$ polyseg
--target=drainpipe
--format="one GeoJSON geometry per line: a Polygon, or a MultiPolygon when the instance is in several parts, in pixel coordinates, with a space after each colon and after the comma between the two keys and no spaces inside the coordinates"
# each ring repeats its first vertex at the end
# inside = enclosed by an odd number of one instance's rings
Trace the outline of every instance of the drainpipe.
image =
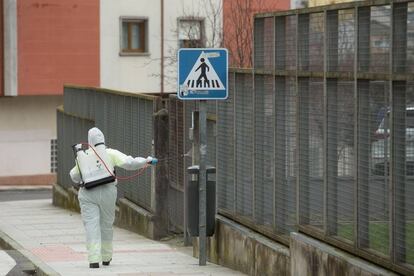
{"type": "Polygon", "coordinates": [[[161,96],[163,96],[164,90],[164,0],[160,0],[161,8],[161,92],[161,96]]]}

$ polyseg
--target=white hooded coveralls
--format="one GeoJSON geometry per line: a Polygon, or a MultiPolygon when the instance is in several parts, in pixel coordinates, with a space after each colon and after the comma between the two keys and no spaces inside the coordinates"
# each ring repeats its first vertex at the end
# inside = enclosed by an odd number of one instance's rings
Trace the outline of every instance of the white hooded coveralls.
{"type": "MultiPolygon", "coordinates": [[[[115,217],[115,213],[117,193],[117,187],[116,189],[117,179],[114,182],[106,184],[87,190],[84,188],[80,188],[78,194],[78,198],[80,205],[82,218],[86,232],[88,256],[89,263],[97,263],[101,261],[109,262],[112,258],[113,250],[112,242],[113,238],[113,224],[115,217]]],[[[113,167],[120,167],[127,170],[136,170],[143,167],[151,161],[151,157],[145,158],[138,157],[134,158],[126,155],[119,151],[114,149],[107,148],[106,150],[113,167]]],[[[94,127],[89,130],[88,135],[88,143],[93,146],[99,143],[105,143],[103,134],[98,128],[94,127]]],[[[73,182],[78,183],[82,182],[78,167],[76,166],[70,170],[70,176],[73,182]]],[[[93,152],[90,148],[87,150],[93,152]]]]}

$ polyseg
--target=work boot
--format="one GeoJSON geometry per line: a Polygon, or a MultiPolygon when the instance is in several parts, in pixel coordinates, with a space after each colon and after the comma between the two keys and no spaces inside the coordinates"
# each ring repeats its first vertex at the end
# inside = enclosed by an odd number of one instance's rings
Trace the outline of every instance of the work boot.
{"type": "Polygon", "coordinates": [[[101,263],[105,266],[109,266],[112,259],[108,260],[110,261],[104,261],[101,263]]]}
{"type": "Polygon", "coordinates": [[[99,268],[99,263],[90,263],[89,266],[91,268],[99,268]]]}

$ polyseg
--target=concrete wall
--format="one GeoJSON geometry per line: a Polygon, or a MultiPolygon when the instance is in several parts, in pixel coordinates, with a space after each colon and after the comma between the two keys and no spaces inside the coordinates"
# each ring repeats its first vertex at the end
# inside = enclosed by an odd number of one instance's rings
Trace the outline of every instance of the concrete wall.
{"type": "MultiPolygon", "coordinates": [[[[111,0],[101,0],[101,19],[100,23],[101,35],[100,37],[101,49],[100,53],[101,57],[101,87],[137,93],[144,92],[159,93],[161,89],[161,0],[140,0],[139,4],[134,0],[113,1],[111,0]],[[144,54],[132,56],[120,56],[120,17],[143,17],[148,19],[148,44],[149,50],[148,54],[144,54]]],[[[190,16],[205,18],[210,9],[208,5],[210,0],[164,0],[164,54],[165,92],[176,92],[176,53],[178,49],[178,40],[177,23],[179,17],[190,16]]],[[[211,24],[205,23],[207,37],[211,37],[211,24]]],[[[211,0],[214,5],[220,5],[222,0],[211,0]]],[[[221,23],[222,16],[218,18],[221,23]]]]}
{"type": "Polygon", "coordinates": [[[340,250],[302,234],[295,233],[291,233],[290,245],[291,259],[291,269],[292,275],[316,275],[325,276],[348,275],[362,275],[366,276],[371,275],[398,275],[393,273],[340,250]]]}
{"type": "MultiPolygon", "coordinates": [[[[270,240],[224,217],[217,215],[215,233],[212,237],[208,239],[208,257],[209,261],[240,271],[249,275],[290,275],[290,256],[289,249],[285,246],[270,240]]],[[[193,238],[194,250],[194,256],[198,256],[198,247],[197,240],[193,238]]]]}
{"type": "MultiPolygon", "coordinates": [[[[216,215],[216,224],[214,237],[208,238],[208,260],[212,262],[233,268],[248,275],[263,276],[285,275],[302,276],[308,275],[317,276],[362,275],[366,276],[381,275],[397,275],[392,272],[375,265],[303,234],[291,233],[290,238],[290,246],[289,248],[265,237],[220,215],[216,215]]],[[[193,251],[194,256],[198,257],[198,246],[197,239],[193,239],[194,250],[193,251]]]]}
{"type": "Polygon", "coordinates": [[[20,97],[0,97],[0,153],[0,177],[7,176],[20,176],[29,175],[50,174],[50,139],[56,139],[56,107],[62,104],[63,100],[62,96],[40,96],[20,97]]]}

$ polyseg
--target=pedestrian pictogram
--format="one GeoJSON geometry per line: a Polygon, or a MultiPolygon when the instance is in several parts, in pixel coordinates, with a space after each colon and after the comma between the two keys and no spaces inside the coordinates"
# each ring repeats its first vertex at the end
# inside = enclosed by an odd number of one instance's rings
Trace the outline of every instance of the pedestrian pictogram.
{"type": "Polygon", "coordinates": [[[179,85],[178,97],[181,99],[196,99],[200,100],[205,99],[227,99],[227,49],[214,49],[180,49],[179,54],[179,64],[178,73],[179,85]]]}
{"type": "Polygon", "coordinates": [[[219,90],[225,88],[223,84],[211,64],[208,58],[204,52],[202,52],[198,60],[193,67],[188,76],[184,82],[185,85],[187,85],[188,89],[194,89],[196,88],[214,90],[212,89],[219,90]]]}

